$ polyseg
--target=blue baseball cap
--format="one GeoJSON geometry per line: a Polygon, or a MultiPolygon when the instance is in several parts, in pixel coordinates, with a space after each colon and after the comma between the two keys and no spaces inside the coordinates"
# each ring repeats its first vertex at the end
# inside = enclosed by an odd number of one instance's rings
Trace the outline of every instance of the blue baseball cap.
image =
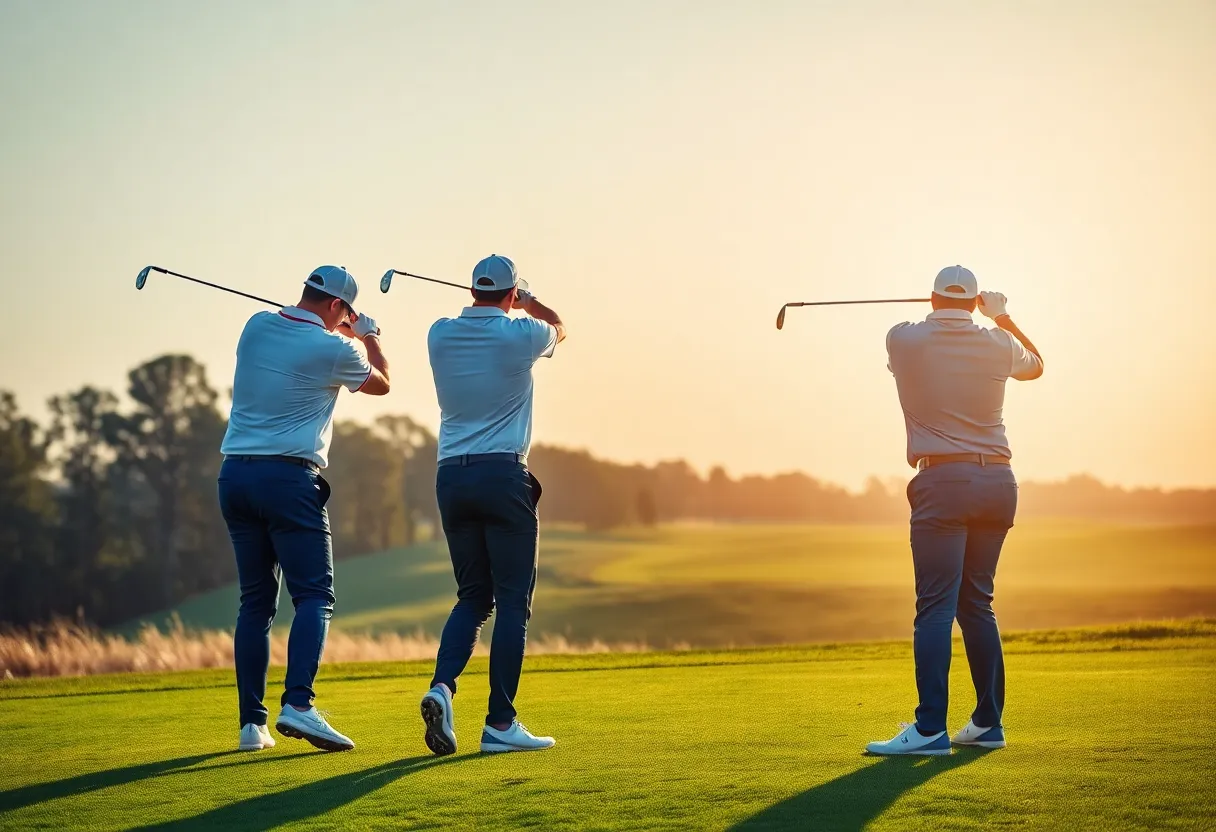
{"type": "Polygon", "coordinates": [[[525,291],[529,288],[527,282],[519,278],[514,264],[511,259],[496,254],[492,254],[478,262],[472,273],[472,288],[485,291],[495,291],[518,287],[525,291]]]}

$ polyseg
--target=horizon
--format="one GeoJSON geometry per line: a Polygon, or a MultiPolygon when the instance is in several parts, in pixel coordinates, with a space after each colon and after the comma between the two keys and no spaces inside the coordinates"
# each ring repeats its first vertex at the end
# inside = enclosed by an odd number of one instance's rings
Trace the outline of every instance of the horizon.
{"type": "Polygon", "coordinates": [[[1019,479],[1052,483],[1082,474],[1122,488],[1216,488],[1216,444],[1205,431],[1216,406],[1216,355],[1206,336],[1208,310],[1216,307],[1216,50],[1216,5],[1187,1],[1160,8],[1127,2],[1005,8],[878,0],[847,6],[622,3],[610,8],[522,2],[508,10],[456,2],[439,8],[359,5],[338,11],[319,1],[246,8],[233,0],[200,6],[145,2],[105,8],[81,1],[0,7],[0,95],[11,126],[0,135],[0,281],[23,301],[25,318],[0,334],[6,360],[0,387],[14,391],[22,411],[45,423],[47,398],[89,384],[125,395],[127,370],[161,353],[188,353],[204,364],[226,414],[236,340],[254,304],[157,274],[136,294],[134,275],[150,263],[260,295],[293,301],[309,270],[326,262],[349,266],[362,285],[358,306],[381,322],[396,388],[385,400],[343,396],[336,417],[368,423],[382,413],[408,413],[434,432],[439,422],[424,343],[427,325],[465,305],[451,290],[400,278],[387,297],[375,285],[389,266],[458,282],[489,252],[510,255],[541,298],[566,318],[571,338],[537,372],[535,442],[630,465],[682,459],[703,475],[719,464],[734,477],[797,471],[857,491],[868,477],[908,479],[902,419],[882,342],[891,324],[927,313],[915,306],[792,310],[781,333],[772,321],[785,301],[924,296],[938,268],[959,262],[1009,298],[1011,315],[1045,353],[1045,377],[1008,386],[1005,416],[1019,479]],[[511,60],[487,68],[473,57],[507,50],[511,60]]]}

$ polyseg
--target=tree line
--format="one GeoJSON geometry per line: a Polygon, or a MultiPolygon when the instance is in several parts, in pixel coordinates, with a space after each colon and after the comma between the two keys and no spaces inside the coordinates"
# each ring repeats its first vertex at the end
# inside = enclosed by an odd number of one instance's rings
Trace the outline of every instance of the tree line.
{"type": "MultiPolygon", "coordinates": [[[[14,395],[0,390],[0,623],[27,624],[68,616],[107,626],[170,607],[193,595],[234,581],[235,567],[215,496],[225,422],[204,367],[188,355],[163,355],[130,370],[126,398],[89,386],[50,399],[50,423],[43,425],[20,412],[14,395]]],[[[902,485],[871,479],[859,494],[800,473],[732,478],[719,466],[704,477],[683,460],[647,466],[607,462],[582,451],[539,445],[529,462],[546,489],[541,511],[546,521],[576,523],[594,531],[680,520],[863,523],[905,522],[908,509],[902,485]]],[[[437,447],[435,435],[408,416],[383,416],[370,425],[338,421],[326,477],[333,486],[330,513],[336,559],[410,544],[439,526],[434,494],[437,447]]],[[[1200,523],[1216,520],[1216,490],[1114,489],[1085,476],[1059,483],[1022,485],[1021,516],[1060,515],[1089,518],[1200,523]]]]}

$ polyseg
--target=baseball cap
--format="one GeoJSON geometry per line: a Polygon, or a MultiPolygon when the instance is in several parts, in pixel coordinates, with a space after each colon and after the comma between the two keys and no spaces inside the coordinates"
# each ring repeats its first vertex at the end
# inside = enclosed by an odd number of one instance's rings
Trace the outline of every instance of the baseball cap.
{"type": "Polygon", "coordinates": [[[526,291],[528,287],[528,283],[518,277],[515,265],[509,258],[495,254],[478,261],[472,272],[472,288],[477,290],[490,291],[509,289],[517,286],[526,291]]]}
{"type": "Polygon", "coordinates": [[[326,265],[314,269],[304,284],[310,286],[336,298],[343,300],[352,310],[358,293],[358,286],[356,280],[345,268],[331,265],[326,265]]]}
{"type": "Polygon", "coordinates": [[[934,283],[933,292],[944,297],[960,299],[968,299],[975,298],[978,294],[978,285],[974,274],[968,269],[959,265],[943,268],[937,275],[934,283]]]}

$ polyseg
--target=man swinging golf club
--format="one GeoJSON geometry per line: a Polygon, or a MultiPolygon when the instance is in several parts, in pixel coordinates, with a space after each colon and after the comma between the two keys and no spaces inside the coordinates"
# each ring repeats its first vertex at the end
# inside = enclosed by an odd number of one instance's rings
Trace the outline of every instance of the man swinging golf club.
{"type": "Polygon", "coordinates": [[[381,349],[376,321],[353,311],[358,289],[355,279],[343,268],[323,265],[307,278],[300,302],[277,313],[261,312],[249,320],[238,343],[231,416],[221,450],[225,456],[218,482],[219,502],[235,551],[241,599],[234,640],[241,727],[239,750],[256,751],[276,744],[266,727],[268,714],[264,701],[270,656],[270,629],[277,610],[281,576],[285,578],[296,611],[288,644],[285,690],[275,728],[283,735],[304,740],[325,750],[350,750],[355,743],[329,725],[311,703],[335,599],[331,537],[326,508],[331,489],[319,471],[327,466],[336,403],[341,388],[378,396],[390,392],[388,366],[381,349]],[[354,343],[362,342],[366,355],[354,343]]]}
{"type": "Polygon", "coordinates": [[[455,754],[457,747],[452,707],[458,679],[477,644],[482,626],[497,609],[489,665],[490,703],[479,746],[483,752],[534,751],[554,746],[554,738],[533,736],[516,718],[514,700],[518,691],[537,572],[539,483],[526,467],[532,432],[533,366],[541,357],[550,357],[567,332],[559,316],[529,293],[510,259],[492,254],[474,267],[471,288],[474,301],[459,317],[439,319],[429,331],[428,347],[441,414],[437,484],[438,504],[458,587],[458,599],[442,633],[432,687],[421,702],[426,744],[437,755],[455,754]],[[523,310],[528,317],[510,318],[511,308],[523,310]]]}
{"type": "Polygon", "coordinates": [[[888,356],[906,422],[908,463],[919,470],[907,488],[911,512],[911,543],[917,599],[914,633],[915,678],[920,699],[914,722],[889,741],[869,743],[867,752],[883,755],[948,755],[953,744],[991,748],[1005,747],[1002,717],[1005,689],[1002,644],[992,605],[995,573],[1002,546],[1015,517],[1018,491],[1002,417],[1006,380],[1032,380],[1041,377],[1044,367],[1039,351],[1008,316],[1004,294],[979,291],[974,273],[957,265],[938,273],[931,298],[934,311],[922,322],[897,324],[887,335],[888,356]],[[970,722],[951,739],[946,732],[952,625],[958,618],[978,702],[970,722]],[[978,301],[979,312],[995,322],[997,329],[981,328],[971,320],[978,301]]]}

